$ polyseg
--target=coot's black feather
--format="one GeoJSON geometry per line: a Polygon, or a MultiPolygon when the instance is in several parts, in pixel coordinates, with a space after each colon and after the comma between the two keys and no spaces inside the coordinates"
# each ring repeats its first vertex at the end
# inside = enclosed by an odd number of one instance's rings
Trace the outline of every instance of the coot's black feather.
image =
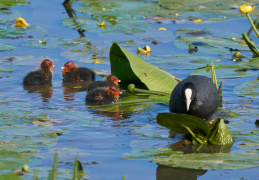
{"type": "Polygon", "coordinates": [[[169,107],[170,112],[176,113],[187,114],[195,116],[205,120],[209,120],[215,112],[219,106],[220,101],[218,92],[216,87],[212,80],[207,77],[198,75],[192,75],[194,76],[190,76],[177,84],[177,85],[172,92],[170,100],[169,107]],[[184,93],[184,89],[188,88],[186,87],[192,88],[193,92],[193,95],[191,103],[189,107],[189,110],[187,111],[186,99],[184,93]]]}

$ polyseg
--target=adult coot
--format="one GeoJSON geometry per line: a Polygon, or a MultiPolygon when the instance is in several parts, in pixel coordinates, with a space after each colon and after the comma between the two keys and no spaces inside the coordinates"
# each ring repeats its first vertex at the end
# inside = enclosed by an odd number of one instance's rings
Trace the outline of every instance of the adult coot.
{"type": "Polygon", "coordinates": [[[88,92],[89,91],[98,87],[109,87],[114,86],[118,88],[119,86],[118,84],[120,81],[116,76],[112,75],[108,75],[105,79],[105,81],[96,81],[90,84],[87,88],[88,92]]]}
{"type": "Polygon", "coordinates": [[[194,76],[190,76],[177,84],[177,85],[172,92],[169,104],[169,110],[174,113],[188,114],[191,115],[198,117],[205,120],[209,120],[217,109],[219,105],[220,101],[218,92],[216,87],[212,80],[207,77],[198,75],[192,75],[194,76]]]}
{"type": "Polygon", "coordinates": [[[23,83],[25,86],[30,85],[39,85],[51,83],[52,77],[52,69],[54,66],[50,60],[49,59],[45,59],[41,61],[40,69],[38,70],[32,71],[27,74],[24,78],[23,83]]]}
{"type": "Polygon", "coordinates": [[[94,80],[95,76],[94,72],[91,70],[87,68],[83,67],[77,67],[72,61],[68,61],[67,64],[66,62],[62,68],[63,70],[62,74],[63,78],[63,82],[76,82],[87,81],[94,80]]]}
{"type": "Polygon", "coordinates": [[[118,101],[119,96],[121,93],[121,92],[117,87],[113,86],[109,87],[110,86],[106,87],[98,87],[91,90],[87,92],[86,100],[86,104],[89,105],[102,105],[114,103],[118,101]]]}

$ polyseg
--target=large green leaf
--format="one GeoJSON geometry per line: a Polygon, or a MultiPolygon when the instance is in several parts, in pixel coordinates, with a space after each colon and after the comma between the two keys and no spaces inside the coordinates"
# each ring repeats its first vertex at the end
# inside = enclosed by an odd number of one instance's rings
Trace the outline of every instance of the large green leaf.
{"type": "Polygon", "coordinates": [[[242,169],[247,168],[258,167],[259,165],[258,160],[259,162],[259,155],[256,151],[255,153],[202,153],[178,154],[172,154],[166,157],[157,157],[153,159],[152,158],[152,162],[157,163],[160,165],[171,167],[185,168],[209,170],[214,170],[235,169],[242,169]]]}
{"type": "Polygon", "coordinates": [[[172,75],[164,71],[163,70],[151,65],[140,58],[121,47],[116,43],[113,43],[110,52],[111,73],[113,74],[123,81],[140,81],[145,84],[148,89],[151,90],[159,91],[164,92],[171,93],[174,88],[177,84],[177,82],[172,75]]]}
{"type": "Polygon", "coordinates": [[[218,119],[217,121],[218,121],[212,130],[211,130],[208,138],[211,143],[217,145],[229,145],[233,144],[233,140],[225,124],[222,119],[218,119]]]}
{"type": "Polygon", "coordinates": [[[168,113],[159,113],[157,116],[157,120],[158,124],[159,124],[166,127],[171,130],[181,134],[189,134],[189,132],[186,127],[188,127],[192,132],[196,134],[200,134],[204,136],[208,136],[209,132],[209,127],[205,121],[197,117],[189,115],[184,114],[168,113]]]}
{"type": "Polygon", "coordinates": [[[18,168],[25,164],[29,162],[26,156],[18,152],[12,151],[3,150],[1,151],[0,152],[0,160],[1,158],[0,165],[0,171],[8,169],[18,168]]]}
{"type": "Polygon", "coordinates": [[[23,180],[23,178],[22,178],[16,174],[11,174],[13,173],[9,174],[2,174],[0,175],[0,179],[7,180],[23,180]]]}

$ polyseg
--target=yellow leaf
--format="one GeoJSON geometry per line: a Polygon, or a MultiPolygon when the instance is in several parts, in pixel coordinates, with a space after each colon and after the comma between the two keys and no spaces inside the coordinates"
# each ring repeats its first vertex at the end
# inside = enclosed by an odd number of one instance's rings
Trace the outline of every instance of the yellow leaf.
{"type": "Polygon", "coordinates": [[[103,61],[95,60],[94,59],[93,63],[98,64],[99,63],[103,63],[103,61]]]}

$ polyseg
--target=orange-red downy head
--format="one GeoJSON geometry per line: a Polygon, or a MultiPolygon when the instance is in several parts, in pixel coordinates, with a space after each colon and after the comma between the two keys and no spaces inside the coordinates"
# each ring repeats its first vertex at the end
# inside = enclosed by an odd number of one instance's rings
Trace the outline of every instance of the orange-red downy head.
{"type": "Polygon", "coordinates": [[[110,86],[112,87],[108,87],[107,90],[108,95],[114,99],[118,99],[120,94],[123,93],[119,90],[120,89],[115,86],[110,86]]]}
{"type": "Polygon", "coordinates": [[[50,71],[54,66],[52,62],[48,59],[43,59],[41,63],[41,69],[44,70],[50,71]]]}
{"type": "Polygon", "coordinates": [[[108,75],[106,78],[106,81],[109,82],[110,82],[118,86],[118,83],[121,82],[116,76],[112,75],[108,75]]]}
{"type": "Polygon", "coordinates": [[[64,66],[60,69],[62,69],[66,72],[68,72],[72,70],[73,69],[77,68],[77,67],[72,61],[68,61],[68,62],[64,64],[64,66]]]}

